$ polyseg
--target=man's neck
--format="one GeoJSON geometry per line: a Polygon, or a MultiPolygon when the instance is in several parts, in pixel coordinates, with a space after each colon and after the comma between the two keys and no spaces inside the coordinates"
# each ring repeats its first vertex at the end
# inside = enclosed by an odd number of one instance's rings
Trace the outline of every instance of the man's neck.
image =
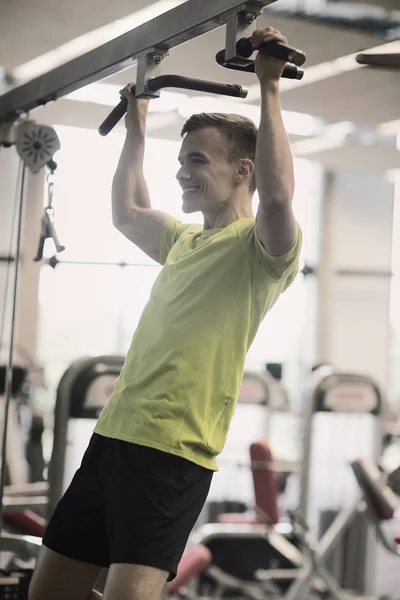
{"type": "Polygon", "coordinates": [[[203,213],[204,221],[204,229],[207,230],[227,227],[234,222],[241,219],[248,218],[254,218],[251,206],[247,207],[239,207],[231,206],[226,210],[221,211],[218,213],[203,213]]]}

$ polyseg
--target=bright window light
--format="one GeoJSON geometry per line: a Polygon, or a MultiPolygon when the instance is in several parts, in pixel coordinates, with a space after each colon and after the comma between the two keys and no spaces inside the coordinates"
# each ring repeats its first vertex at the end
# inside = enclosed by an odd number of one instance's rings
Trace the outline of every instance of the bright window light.
{"type": "Polygon", "coordinates": [[[377,128],[379,132],[380,133],[384,135],[393,135],[400,134],[400,119],[396,120],[395,120],[382,123],[377,128]]]}
{"type": "Polygon", "coordinates": [[[348,136],[355,131],[355,125],[349,122],[343,122],[325,127],[323,133],[320,137],[316,137],[295,142],[292,146],[292,151],[299,156],[306,156],[321,151],[342,147],[344,144],[348,136]]]}

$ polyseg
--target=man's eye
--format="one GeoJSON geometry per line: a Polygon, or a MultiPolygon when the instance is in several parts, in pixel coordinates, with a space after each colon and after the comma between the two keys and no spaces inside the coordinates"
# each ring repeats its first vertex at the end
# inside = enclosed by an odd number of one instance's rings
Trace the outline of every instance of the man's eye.
{"type": "Polygon", "coordinates": [[[193,158],[193,163],[196,164],[201,164],[203,161],[201,159],[195,158],[194,160],[193,158]]]}

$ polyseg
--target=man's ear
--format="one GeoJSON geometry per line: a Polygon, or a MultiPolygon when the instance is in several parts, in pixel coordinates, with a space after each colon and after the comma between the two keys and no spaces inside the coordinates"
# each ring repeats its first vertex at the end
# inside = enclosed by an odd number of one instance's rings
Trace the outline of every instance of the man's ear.
{"type": "Polygon", "coordinates": [[[236,173],[236,177],[238,181],[242,182],[251,178],[253,174],[254,170],[254,163],[249,159],[240,159],[238,162],[237,172],[236,173]]]}

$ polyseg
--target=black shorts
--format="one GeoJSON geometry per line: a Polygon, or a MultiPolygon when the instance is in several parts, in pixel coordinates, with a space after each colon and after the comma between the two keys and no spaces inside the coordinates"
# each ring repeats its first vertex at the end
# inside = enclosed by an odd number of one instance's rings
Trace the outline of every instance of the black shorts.
{"type": "Polygon", "coordinates": [[[169,581],[175,577],[177,568],[188,539],[207,497],[211,483],[213,472],[183,458],[147,447],[93,434],[80,466],[67,490],[57,506],[48,524],[43,540],[44,545],[54,551],[71,558],[105,567],[115,563],[129,563],[155,567],[170,572],[169,581]]]}

